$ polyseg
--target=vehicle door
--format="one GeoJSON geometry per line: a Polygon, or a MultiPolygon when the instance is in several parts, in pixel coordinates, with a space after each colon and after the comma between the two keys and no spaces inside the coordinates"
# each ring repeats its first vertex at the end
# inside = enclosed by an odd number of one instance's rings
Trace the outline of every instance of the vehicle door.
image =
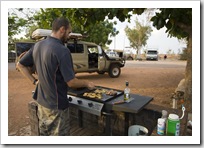
{"type": "Polygon", "coordinates": [[[74,71],[77,73],[78,72],[83,72],[87,70],[88,68],[88,57],[85,51],[85,49],[84,44],[80,43],[81,42],[76,43],[72,42],[68,42],[67,45],[67,46],[70,51],[72,56],[73,62],[74,71]]]}
{"type": "Polygon", "coordinates": [[[106,59],[104,55],[103,50],[100,45],[99,47],[98,45],[98,56],[99,54],[98,59],[98,70],[101,71],[105,70],[106,63],[106,59]]]}

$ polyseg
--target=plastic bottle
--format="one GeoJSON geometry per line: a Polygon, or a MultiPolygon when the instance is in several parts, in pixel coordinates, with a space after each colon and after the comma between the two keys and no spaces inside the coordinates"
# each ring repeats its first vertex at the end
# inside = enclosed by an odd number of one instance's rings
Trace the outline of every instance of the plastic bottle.
{"type": "Polygon", "coordinates": [[[129,83],[130,82],[126,81],[126,86],[124,90],[124,101],[128,101],[130,98],[130,92],[129,83]]]}
{"type": "Polygon", "coordinates": [[[157,134],[162,135],[164,135],[166,131],[166,126],[167,116],[168,112],[166,110],[162,110],[162,117],[160,118],[158,118],[157,125],[157,134]]]}
{"type": "Polygon", "coordinates": [[[162,110],[162,117],[161,118],[165,119],[165,123],[167,119],[167,115],[168,113],[166,110],[162,110]]]}
{"type": "Polygon", "coordinates": [[[165,119],[161,118],[158,118],[157,125],[157,134],[162,135],[166,134],[165,133],[165,119]]]}
{"type": "Polygon", "coordinates": [[[162,119],[164,119],[165,120],[164,127],[165,125],[164,129],[164,133],[166,133],[166,128],[167,120],[168,116],[167,118],[168,115],[168,112],[166,110],[162,110],[162,119]]]}

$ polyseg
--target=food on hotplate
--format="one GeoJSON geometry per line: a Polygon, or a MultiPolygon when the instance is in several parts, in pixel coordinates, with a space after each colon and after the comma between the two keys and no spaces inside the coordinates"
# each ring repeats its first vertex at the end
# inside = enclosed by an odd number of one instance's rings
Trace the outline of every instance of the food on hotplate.
{"type": "Polygon", "coordinates": [[[105,93],[108,95],[113,96],[117,95],[117,91],[111,90],[109,90],[105,93]]]}
{"type": "Polygon", "coordinates": [[[106,89],[96,89],[94,92],[96,93],[109,95],[112,96],[117,95],[117,91],[115,91],[111,89],[110,90],[106,89]]]}
{"type": "Polygon", "coordinates": [[[107,89],[97,89],[93,92],[101,94],[105,94],[107,91],[107,89]]]}
{"type": "Polygon", "coordinates": [[[85,97],[94,98],[98,99],[102,99],[103,98],[103,94],[111,96],[113,96],[117,95],[117,91],[115,91],[111,89],[112,90],[105,89],[101,88],[103,89],[97,89],[93,91],[95,92],[87,92],[82,95],[85,97]]]}
{"type": "Polygon", "coordinates": [[[84,93],[83,96],[86,97],[100,99],[102,99],[102,94],[96,93],[84,93]]]}

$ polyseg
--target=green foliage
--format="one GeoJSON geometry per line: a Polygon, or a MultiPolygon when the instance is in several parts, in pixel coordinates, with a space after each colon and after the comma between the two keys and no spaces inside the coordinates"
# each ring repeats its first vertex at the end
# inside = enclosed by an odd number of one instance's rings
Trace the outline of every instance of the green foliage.
{"type": "MultiPolygon", "coordinates": [[[[8,21],[8,25],[9,31],[8,33],[10,41],[14,35],[21,33],[21,27],[27,27],[27,33],[26,37],[30,36],[32,31],[38,28],[51,29],[52,24],[51,24],[53,20],[57,17],[65,17],[69,18],[72,24],[73,32],[79,32],[88,35],[90,40],[100,43],[97,39],[92,39],[91,36],[96,36],[97,30],[93,31],[98,27],[100,28],[100,35],[102,31],[104,36],[108,36],[108,35],[112,36],[116,35],[118,32],[115,34],[114,33],[111,28],[106,28],[102,29],[102,26],[107,17],[109,19],[118,18],[122,22],[126,20],[130,21],[131,14],[142,14],[146,8],[50,8],[42,9],[36,14],[26,12],[26,16],[23,18],[18,17],[15,13],[13,14],[9,14],[8,21]]],[[[173,36],[177,37],[179,39],[188,37],[189,33],[191,32],[192,20],[192,8],[161,8],[150,21],[153,21],[153,26],[159,29],[166,27],[166,31],[170,37],[173,36]]],[[[102,44],[109,44],[112,42],[107,39],[109,38],[103,36],[102,39],[103,39],[102,44]]],[[[105,27],[113,27],[113,24],[105,22],[105,27]]],[[[18,8],[20,9],[15,9],[15,11],[23,12],[25,8],[18,8]]]]}
{"type": "Polygon", "coordinates": [[[29,26],[33,25],[34,21],[33,17],[34,11],[30,11],[32,10],[28,8],[10,8],[8,14],[8,39],[9,43],[13,43],[16,39],[15,40],[14,36],[20,34],[24,29],[29,27],[29,26]]]}
{"type": "Polygon", "coordinates": [[[23,27],[26,23],[26,21],[24,19],[20,18],[19,18],[16,16],[9,16],[8,19],[8,38],[9,36],[8,40],[10,44],[12,41],[12,37],[15,35],[19,34],[21,31],[21,27],[23,27]]]}
{"type": "MultiPolygon", "coordinates": [[[[31,16],[26,15],[26,17],[20,19],[24,20],[27,26],[27,33],[26,37],[29,38],[32,32],[37,28],[51,29],[52,24],[51,24],[55,18],[60,17],[64,17],[69,18],[70,21],[72,25],[72,28],[73,32],[76,32],[84,34],[88,36],[86,40],[92,41],[97,43],[101,43],[102,45],[109,44],[113,41],[109,40],[108,41],[108,36],[114,36],[118,34],[119,33],[118,31],[114,32],[113,28],[116,24],[115,22],[111,23],[106,20],[108,19],[112,19],[115,17],[119,19],[122,22],[126,20],[130,21],[131,13],[130,15],[131,10],[133,14],[140,14],[146,9],[144,8],[90,8],[49,8],[43,9],[42,7],[39,12],[31,16]]],[[[16,25],[10,30],[14,31],[8,34],[10,38],[14,37],[12,36],[19,33],[19,27],[24,25],[22,25],[16,22],[17,21],[13,22],[12,21],[11,19],[9,25],[16,25]]],[[[25,8],[18,8],[20,9],[16,9],[16,11],[21,12],[23,12],[25,8]]]]}
{"type": "Polygon", "coordinates": [[[100,45],[105,46],[105,44],[109,44],[108,45],[113,41],[109,40],[108,39],[110,33],[113,37],[114,36],[119,33],[118,31],[114,32],[113,27],[113,23],[109,23],[107,19],[106,21],[100,22],[96,24],[93,25],[92,29],[90,29],[88,33],[88,37],[83,40],[88,41],[90,41],[100,45]]]}
{"type": "Polygon", "coordinates": [[[15,50],[15,44],[8,44],[8,51],[15,50]]]}
{"type": "MultiPolygon", "coordinates": [[[[85,40],[97,43],[102,45],[105,46],[105,44],[110,44],[111,42],[108,38],[109,34],[111,36],[118,34],[118,32],[113,32],[113,27],[114,23],[109,22],[105,20],[105,16],[100,13],[102,12],[97,9],[89,9],[91,8],[80,9],[72,8],[68,9],[62,8],[58,9],[54,8],[48,8],[46,9],[40,9],[40,12],[36,15],[34,17],[37,23],[38,28],[51,29],[52,24],[51,24],[55,18],[60,17],[65,17],[69,19],[71,23],[73,32],[81,33],[86,36],[85,40]]],[[[100,9],[102,11],[105,9],[100,9]]],[[[35,28],[36,26],[32,27],[35,28]]]]}
{"type": "Polygon", "coordinates": [[[155,16],[151,18],[152,23],[153,21],[153,26],[157,28],[158,30],[164,27],[166,27],[166,33],[171,37],[173,36],[179,38],[177,39],[187,38],[191,32],[192,30],[192,9],[190,8],[162,8],[158,10],[160,11],[158,12],[157,12],[155,16]]]}
{"type": "Polygon", "coordinates": [[[146,45],[147,43],[147,41],[149,37],[151,34],[152,30],[150,26],[149,25],[145,25],[143,26],[140,22],[136,21],[135,20],[136,26],[132,29],[127,26],[125,29],[126,34],[130,42],[131,47],[132,47],[137,50],[139,50],[141,47],[146,45]]]}
{"type": "Polygon", "coordinates": [[[181,55],[180,53],[180,60],[187,60],[188,55],[187,52],[187,48],[184,48],[182,51],[181,55]]]}

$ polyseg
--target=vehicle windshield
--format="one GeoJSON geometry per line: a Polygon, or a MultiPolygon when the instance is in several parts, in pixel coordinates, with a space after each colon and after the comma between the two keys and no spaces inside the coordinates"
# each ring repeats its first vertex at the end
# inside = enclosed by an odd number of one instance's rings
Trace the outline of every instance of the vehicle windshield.
{"type": "Polygon", "coordinates": [[[148,51],[147,54],[157,54],[157,51],[148,51]]]}

